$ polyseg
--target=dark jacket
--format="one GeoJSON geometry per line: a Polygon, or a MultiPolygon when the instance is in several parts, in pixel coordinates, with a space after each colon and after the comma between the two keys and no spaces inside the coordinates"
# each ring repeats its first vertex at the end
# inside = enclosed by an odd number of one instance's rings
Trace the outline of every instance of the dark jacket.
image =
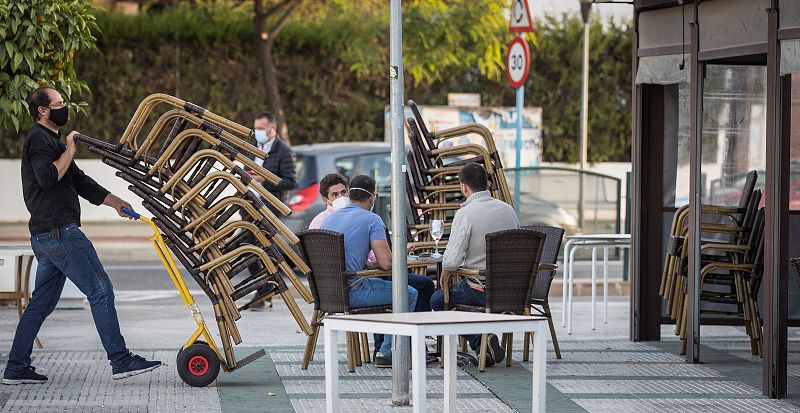
{"type": "MultiPolygon", "coordinates": [[[[266,158],[262,164],[264,168],[281,178],[281,180],[276,186],[267,182],[263,184],[265,188],[283,202],[285,203],[287,191],[297,188],[295,164],[295,154],[287,144],[281,138],[277,138],[266,158]]],[[[262,160],[256,159],[257,163],[262,160]]]]}
{"type": "Polygon", "coordinates": [[[24,144],[21,165],[21,172],[23,195],[26,206],[30,213],[29,230],[33,236],[70,224],[80,225],[80,207],[78,196],[82,197],[95,205],[101,204],[109,192],[82,171],[73,160],[64,176],[59,181],[57,167],[53,164],[67,148],[59,139],[58,134],[36,123],[28,134],[24,144]]]}

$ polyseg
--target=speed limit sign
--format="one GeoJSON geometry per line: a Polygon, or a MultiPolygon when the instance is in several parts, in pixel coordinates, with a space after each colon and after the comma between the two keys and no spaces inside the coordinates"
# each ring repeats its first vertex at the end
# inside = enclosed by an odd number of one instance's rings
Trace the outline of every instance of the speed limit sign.
{"type": "Polygon", "coordinates": [[[521,37],[515,37],[509,44],[506,59],[506,72],[509,82],[513,88],[518,88],[524,84],[529,73],[530,61],[530,52],[526,41],[521,37]]]}

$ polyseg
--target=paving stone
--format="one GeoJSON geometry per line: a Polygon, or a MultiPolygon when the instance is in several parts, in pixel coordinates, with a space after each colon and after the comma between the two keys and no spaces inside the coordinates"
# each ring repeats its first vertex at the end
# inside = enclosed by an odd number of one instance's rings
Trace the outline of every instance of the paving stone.
{"type": "MultiPolygon", "coordinates": [[[[3,412],[35,412],[50,411],[73,412],[139,411],[144,412],[173,412],[190,411],[221,412],[217,387],[194,388],[184,384],[180,379],[174,366],[164,366],[148,373],[121,380],[112,380],[110,367],[104,352],[54,351],[38,351],[33,361],[34,365],[50,379],[47,383],[2,387],[2,392],[7,394],[7,400],[2,406],[3,412]]],[[[155,352],[137,352],[145,358],[163,360],[171,364],[175,356],[174,352],[161,351],[155,352]]],[[[0,364],[0,370],[4,369],[4,364],[0,364]]]]}
{"type": "MultiPolygon", "coordinates": [[[[363,394],[391,393],[392,389],[392,384],[391,380],[340,380],[339,383],[340,394],[354,393],[363,394]]],[[[325,394],[325,380],[303,380],[283,380],[284,386],[288,394],[325,394]]],[[[457,380],[457,392],[466,394],[487,393],[491,393],[486,387],[476,380],[472,379],[457,380]]],[[[427,393],[440,394],[444,392],[444,380],[426,380],[427,393]]]]}
{"type": "Polygon", "coordinates": [[[691,380],[633,380],[627,379],[617,380],[556,379],[547,381],[560,392],[574,394],[578,393],[587,394],[680,394],[727,395],[761,395],[760,391],[748,385],[733,381],[691,380]]]}
{"type": "MultiPolygon", "coordinates": [[[[586,351],[607,350],[630,351],[659,351],[659,348],[648,344],[639,342],[601,340],[593,341],[576,341],[558,342],[563,355],[563,351],[586,351]]],[[[514,348],[522,350],[522,346],[517,344],[515,340],[514,348]]],[[[553,351],[552,344],[548,343],[548,351],[553,351]]]]}
{"type": "MultiPolygon", "coordinates": [[[[683,357],[668,353],[662,352],[611,352],[605,351],[583,352],[562,352],[562,359],[556,359],[554,354],[548,353],[547,360],[548,364],[553,364],[562,362],[581,363],[579,362],[590,363],[681,363],[685,361],[683,357]]],[[[522,361],[522,353],[514,353],[512,356],[514,361],[522,361]]]]}
{"type": "MultiPolygon", "coordinates": [[[[278,373],[281,377],[315,377],[324,378],[325,374],[325,368],[324,364],[309,364],[308,369],[303,371],[300,364],[277,364],[276,366],[278,373]]],[[[339,364],[339,374],[342,379],[350,377],[391,377],[392,373],[391,369],[378,368],[373,364],[365,364],[361,367],[357,367],[354,373],[347,372],[347,366],[343,364],[339,364]]],[[[436,367],[428,367],[426,371],[427,377],[438,376],[443,376],[443,369],[436,367]]],[[[459,377],[470,376],[460,368],[457,373],[459,377]]]]}
{"type": "Polygon", "coordinates": [[[752,413],[783,412],[798,412],[800,409],[790,404],[776,400],[760,399],[661,399],[573,399],[581,407],[592,413],[626,413],[655,412],[678,412],[719,413],[744,412],[752,413]]]}
{"type": "MultiPolygon", "coordinates": [[[[412,412],[413,406],[396,407],[391,406],[391,398],[380,399],[369,398],[367,399],[340,399],[341,413],[384,412],[412,412]]],[[[500,413],[513,412],[515,411],[508,406],[497,399],[479,399],[475,398],[465,399],[457,399],[457,411],[464,412],[496,412],[500,413]]],[[[300,413],[325,411],[325,399],[293,399],[292,404],[296,412],[300,413]]],[[[443,400],[427,398],[427,408],[428,412],[443,412],[443,400]]]]}
{"type": "MultiPolygon", "coordinates": [[[[700,365],[682,364],[608,364],[586,363],[553,363],[547,366],[547,377],[571,376],[598,377],[617,376],[622,377],[628,376],[633,377],[696,377],[715,378],[722,377],[721,374],[712,369],[700,365]]],[[[527,369],[532,370],[532,363],[523,363],[527,369]]]]}

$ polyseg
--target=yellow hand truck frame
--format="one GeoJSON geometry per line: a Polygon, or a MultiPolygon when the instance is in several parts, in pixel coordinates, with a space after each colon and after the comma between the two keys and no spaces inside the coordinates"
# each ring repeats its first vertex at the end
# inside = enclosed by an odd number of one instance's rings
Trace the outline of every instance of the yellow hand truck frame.
{"type": "Polygon", "coordinates": [[[183,279],[166,245],[159,229],[152,220],[127,208],[122,208],[123,212],[134,219],[149,224],[153,231],[152,243],[161,261],[185,304],[189,307],[190,313],[197,326],[195,331],[179,350],[176,364],[179,375],[184,382],[195,387],[203,387],[209,385],[217,378],[220,368],[226,372],[232,372],[267,354],[263,349],[230,366],[216,344],[195,300],[183,279]],[[198,340],[202,334],[206,341],[198,340]]]}

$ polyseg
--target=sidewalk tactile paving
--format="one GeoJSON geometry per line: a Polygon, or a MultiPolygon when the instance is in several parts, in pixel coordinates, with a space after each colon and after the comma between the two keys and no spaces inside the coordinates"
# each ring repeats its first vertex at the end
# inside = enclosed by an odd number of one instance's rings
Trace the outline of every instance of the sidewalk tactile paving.
{"type": "Polygon", "coordinates": [[[574,394],[578,393],[585,394],[697,394],[704,395],[708,394],[727,395],[760,395],[761,391],[743,383],[732,381],[690,380],[613,380],[558,379],[547,381],[562,393],[574,394]]]}
{"type": "MultiPolygon", "coordinates": [[[[276,368],[280,377],[315,377],[324,378],[325,374],[325,368],[324,364],[309,364],[308,369],[302,370],[300,364],[276,364],[276,368]]],[[[393,370],[386,368],[378,368],[371,364],[365,364],[361,367],[357,367],[354,373],[347,372],[347,366],[343,364],[339,364],[339,376],[346,380],[348,376],[357,377],[391,377],[393,370]]],[[[428,367],[426,371],[427,377],[438,376],[443,376],[443,369],[440,368],[428,367]]],[[[470,375],[459,368],[458,373],[459,377],[470,375]]]]}
{"type": "Polygon", "coordinates": [[[579,405],[591,413],[629,413],[652,412],[677,412],[718,413],[745,412],[752,413],[785,412],[796,412],[800,411],[797,407],[781,401],[762,399],[626,399],[572,399],[579,405]]]}
{"type": "MultiPolygon", "coordinates": [[[[596,377],[618,376],[623,377],[681,377],[714,378],[723,377],[716,371],[701,365],[681,364],[605,364],[583,363],[554,363],[547,366],[547,377],[573,376],[596,377]]],[[[530,362],[522,364],[531,371],[532,366],[530,362]]]]}
{"type": "MultiPolygon", "coordinates": [[[[412,406],[395,407],[391,405],[391,399],[378,399],[370,398],[368,399],[340,399],[341,413],[383,412],[412,412],[412,406]]],[[[457,411],[462,412],[485,412],[510,413],[515,411],[498,399],[486,399],[462,398],[457,400],[457,411]]],[[[292,404],[296,412],[301,413],[320,412],[325,411],[325,399],[293,399],[292,404]]],[[[430,412],[442,412],[444,408],[442,399],[435,399],[427,398],[427,410],[430,412]]]]}
{"type": "MultiPolygon", "coordinates": [[[[570,362],[575,363],[681,363],[685,361],[684,357],[662,352],[612,352],[594,351],[592,352],[562,352],[562,359],[558,360],[553,353],[548,353],[547,358],[548,364],[553,363],[553,364],[570,362]]],[[[514,361],[522,361],[522,353],[513,352],[512,356],[514,361]]],[[[531,358],[533,357],[531,352],[531,358]]]]}
{"type": "MultiPolygon", "coordinates": [[[[2,406],[3,412],[32,412],[51,411],[84,412],[128,411],[159,412],[194,411],[221,412],[217,387],[194,388],[184,384],[180,379],[174,366],[167,365],[148,373],[121,380],[112,380],[110,367],[104,352],[52,351],[40,351],[35,354],[33,364],[50,379],[47,383],[12,386],[1,386],[0,391],[8,395],[8,399],[2,406]]],[[[171,362],[176,353],[164,351],[154,352],[137,352],[146,358],[171,362]]],[[[0,370],[6,366],[0,363],[0,370]]]]}
{"type": "MultiPolygon", "coordinates": [[[[660,351],[659,348],[648,344],[639,342],[617,341],[601,341],[583,341],[559,342],[559,346],[562,353],[565,351],[592,351],[603,350],[626,351],[660,351]]],[[[522,349],[521,342],[519,346],[515,340],[514,349],[522,349]]],[[[548,341],[548,351],[553,351],[552,344],[548,341]]]]}
{"type": "MultiPolygon", "coordinates": [[[[392,393],[392,380],[373,380],[340,380],[339,383],[340,394],[354,393],[361,394],[392,393]]],[[[283,380],[284,386],[288,394],[325,394],[325,380],[283,380]]],[[[457,392],[466,394],[485,393],[491,393],[488,389],[478,381],[473,379],[457,380],[457,392]]],[[[444,391],[444,380],[428,379],[426,389],[427,393],[442,394],[444,391]]],[[[412,383],[409,388],[413,387],[412,383]]]]}

